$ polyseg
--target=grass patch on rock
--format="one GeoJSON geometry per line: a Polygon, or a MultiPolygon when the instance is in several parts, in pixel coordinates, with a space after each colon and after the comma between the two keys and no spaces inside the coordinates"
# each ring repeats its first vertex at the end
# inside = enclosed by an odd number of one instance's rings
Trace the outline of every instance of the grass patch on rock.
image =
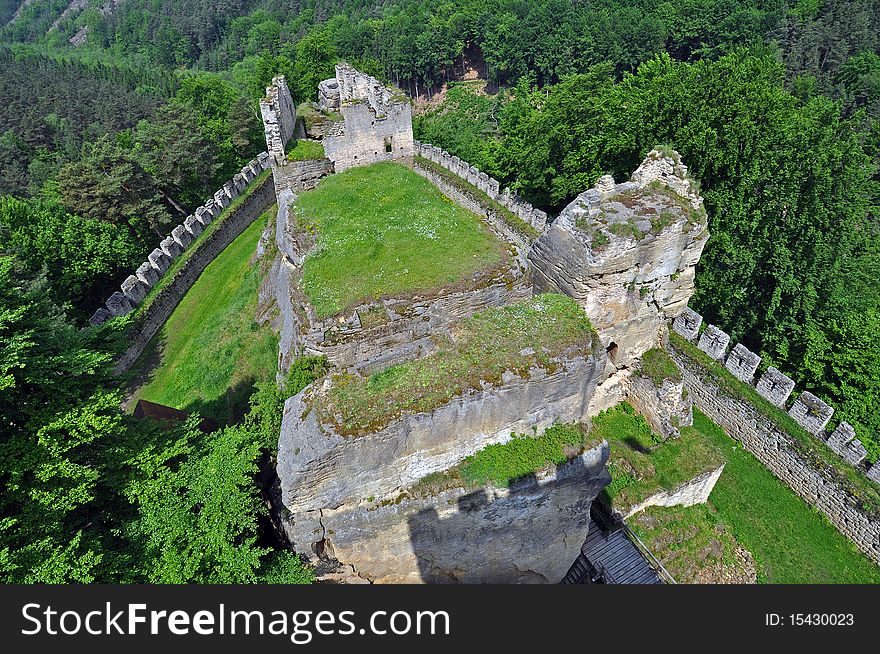
{"type": "Polygon", "coordinates": [[[459,486],[469,488],[491,484],[497,487],[505,487],[515,480],[549,467],[560,465],[585,451],[588,440],[582,425],[558,423],[545,430],[540,436],[525,434],[511,434],[511,440],[504,443],[490,444],[446,471],[430,474],[419,481],[411,490],[414,496],[433,495],[446,489],[459,486]]]}
{"type": "Polygon", "coordinates": [[[702,437],[692,429],[682,428],[680,437],[664,440],[652,431],[646,420],[627,403],[622,403],[602,412],[593,418],[590,435],[593,440],[608,440],[610,447],[610,458],[608,467],[613,480],[606,490],[613,507],[624,513],[635,504],[662,490],[671,491],[679,485],[721,465],[724,461],[715,448],[708,445],[702,437]]]}
{"type": "Polygon", "coordinates": [[[464,281],[505,261],[505,247],[480,219],[443,196],[433,184],[402,165],[384,162],[352,169],[327,178],[315,189],[299,195],[294,211],[299,228],[317,230],[317,246],[304,262],[303,288],[320,318],[336,314],[360,302],[408,293],[423,292],[445,285],[464,281]]]}
{"type": "Polygon", "coordinates": [[[553,372],[560,358],[592,354],[597,339],[587,316],[572,298],[556,294],[544,294],[501,308],[488,309],[455,325],[452,341],[445,342],[436,353],[415,361],[393,366],[366,377],[345,373],[334,375],[331,388],[316,396],[314,400],[324,422],[333,424],[338,432],[345,435],[361,435],[380,430],[402,415],[429,412],[469,390],[480,390],[484,383],[498,384],[506,370],[525,378],[537,367],[553,372]]]}
{"type": "Polygon", "coordinates": [[[287,152],[287,160],[291,162],[311,160],[316,160],[325,158],[325,151],[321,142],[301,139],[296,142],[296,145],[287,152]]]}
{"type": "Polygon", "coordinates": [[[643,354],[640,374],[649,379],[658,387],[662,386],[663,382],[667,379],[674,382],[680,382],[682,378],[680,371],[667,352],[661,348],[652,348],[643,354]]]}

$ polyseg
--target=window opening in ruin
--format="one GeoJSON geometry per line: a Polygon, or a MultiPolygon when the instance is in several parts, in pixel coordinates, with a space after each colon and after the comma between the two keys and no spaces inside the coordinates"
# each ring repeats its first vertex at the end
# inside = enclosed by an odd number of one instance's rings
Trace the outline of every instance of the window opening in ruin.
{"type": "Polygon", "coordinates": [[[392,137],[385,137],[384,142],[385,152],[388,153],[392,153],[392,137]]]}
{"type": "Polygon", "coordinates": [[[618,351],[618,346],[615,342],[611,342],[607,347],[606,350],[612,363],[615,362],[618,351]]]}

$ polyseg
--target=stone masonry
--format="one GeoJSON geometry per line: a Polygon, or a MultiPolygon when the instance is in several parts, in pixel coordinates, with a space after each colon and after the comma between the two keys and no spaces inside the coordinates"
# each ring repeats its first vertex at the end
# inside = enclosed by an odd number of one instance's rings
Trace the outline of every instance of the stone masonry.
{"type": "Polygon", "coordinates": [[[286,158],[285,150],[288,143],[294,133],[296,121],[296,110],[284,76],[278,76],[272,79],[272,85],[267,88],[267,96],[259,102],[267,145],[267,153],[274,163],[282,166],[286,158]]]}
{"type": "MultiPolygon", "coordinates": [[[[699,363],[673,348],[673,357],[682,371],[685,385],[695,405],[734,438],[738,440],[778,477],[804,499],[825,514],[838,530],[850,539],[873,560],[880,565],[880,516],[868,513],[860,501],[851,494],[842,478],[829,467],[817,469],[816,464],[802,455],[798,445],[791,436],[779,430],[756,408],[742,398],[731,396],[714,384],[699,363]]],[[[802,392],[787,412],[806,431],[827,443],[830,449],[847,462],[863,472],[873,481],[880,483],[880,462],[866,466],[867,450],[856,437],[856,430],[843,420],[829,436],[825,430],[835,410],[810,392],[802,392]]],[[[756,391],[770,403],[783,409],[795,386],[792,380],[775,368],[769,367],[755,385],[756,391]]],[[[727,358],[725,367],[745,383],[752,384],[756,356],[740,345],[736,345],[727,358]],[[748,366],[742,363],[748,357],[748,366]]],[[[702,336],[708,332],[724,334],[710,324],[702,336]]],[[[709,354],[719,350],[711,347],[709,354]]]]}
{"type": "Polygon", "coordinates": [[[698,347],[704,352],[712,358],[716,360],[722,360],[730,340],[730,336],[714,325],[708,325],[705,330],[701,335],[698,342],[698,347]]]}
{"type": "MultiPolygon", "coordinates": [[[[491,201],[496,202],[527,224],[531,226],[539,233],[547,226],[548,216],[544,211],[537,209],[508,189],[500,189],[500,183],[467,163],[443,150],[432,145],[416,141],[414,148],[415,155],[439,165],[453,175],[459,178],[486,195],[491,201]]],[[[434,179],[427,170],[419,166],[416,161],[416,170],[436,183],[441,180],[434,179]]]]}
{"type": "MultiPolygon", "coordinates": [[[[223,189],[217,191],[214,196],[171,230],[171,234],[162,239],[158,247],[149,254],[146,261],[139,265],[134,274],[129,275],[121,284],[121,292],[114,293],[107,301],[105,306],[96,310],[89,320],[90,326],[98,326],[110,318],[128,314],[145,299],[151,288],[156,285],[175,259],[182,255],[187,249],[220,212],[221,208],[229,206],[230,201],[241,194],[247,184],[256,179],[256,175],[250,175],[246,184],[243,173],[236,174],[240,181],[238,186],[232,181],[225,183],[223,189]]],[[[247,164],[243,170],[262,172],[270,167],[269,158],[262,152],[258,157],[247,164]]]]}
{"type": "Polygon", "coordinates": [[[761,396],[772,404],[778,407],[783,407],[794,389],[795,382],[777,369],[771,366],[764,373],[761,377],[756,386],[756,390],[761,396]]]}
{"type": "Polygon", "coordinates": [[[804,391],[789,410],[789,414],[809,433],[817,436],[823,433],[834,412],[833,408],[811,393],[804,391]]]}
{"type": "Polygon", "coordinates": [[[673,323],[673,330],[688,340],[693,340],[697,335],[702,322],[702,316],[686,306],[681,313],[676,317],[673,323]]]}
{"type": "Polygon", "coordinates": [[[733,349],[727,359],[725,365],[728,370],[741,381],[750,384],[760,363],[761,359],[758,355],[753,353],[741,344],[737,344],[733,349]]]}
{"type": "Polygon", "coordinates": [[[321,84],[321,108],[335,112],[336,105],[344,120],[334,122],[322,140],[326,155],[333,163],[336,172],[380,161],[395,160],[411,161],[414,151],[414,143],[412,133],[412,109],[410,101],[403,92],[387,87],[376,79],[358,71],[349,65],[344,63],[336,65],[336,80],[327,80],[321,84]]]}

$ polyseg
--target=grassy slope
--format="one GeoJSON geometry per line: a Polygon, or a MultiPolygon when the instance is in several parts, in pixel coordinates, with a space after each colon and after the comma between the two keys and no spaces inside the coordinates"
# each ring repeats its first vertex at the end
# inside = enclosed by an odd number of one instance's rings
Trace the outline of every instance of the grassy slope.
{"type": "Polygon", "coordinates": [[[627,522],[681,582],[692,579],[696,570],[713,563],[713,557],[704,558],[713,540],[723,551],[726,564],[732,562],[733,536],[740,545],[751,552],[756,561],[759,583],[880,583],[880,569],[864,556],[817,511],[808,505],[706,416],[695,409],[693,427],[683,428],[681,437],[653,447],[656,440],[645,420],[624,403],[595,416],[590,434],[590,440],[605,438],[612,446],[609,467],[613,480],[607,491],[613,505],[622,509],[662,488],[668,490],[725,461],[725,468],[706,505],[690,507],[652,508],[646,512],[658,523],[649,529],[637,516],[627,522]]]}
{"type": "Polygon", "coordinates": [[[726,457],[728,463],[709,499],[742,546],[752,552],[758,564],[758,580],[767,583],[880,583],[880,568],[857,551],[852,543],[838,532],[820,513],[808,505],[764,467],[757,459],[725,434],[723,430],[695,409],[694,427],[726,457]]]}
{"type": "Polygon", "coordinates": [[[268,213],[252,224],[209,265],[184,298],[148,348],[142,360],[148,360],[158,355],[162,358],[147,384],[138,390],[136,397],[187,410],[194,410],[222,421],[234,418],[243,407],[254,381],[275,378],[277,339],[268,325],[257,327],[253,320],[261,276],[257,267],[249,264],[261,232],[266,224],[268,213]]]}
{"type": "Polygon", "coordinates": [[[296,209],[300,226],[318,229],[318,250],[306,260],[304,268],[304,288],[320,317],[331,315],[363,300],[413,291],[425,291],[438,286],[459,281],[502,260],[502,245],[478,218],[447,199],[429,182],[404,166],[391,163],[380,163],[347,171],[324,179],[319,187],[300,196],[296,209]]]}

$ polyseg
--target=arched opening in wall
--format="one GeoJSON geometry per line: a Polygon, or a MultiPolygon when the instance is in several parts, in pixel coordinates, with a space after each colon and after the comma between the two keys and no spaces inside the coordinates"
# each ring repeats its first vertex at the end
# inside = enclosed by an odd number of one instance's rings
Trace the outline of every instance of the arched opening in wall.
{"type": "Polygon", "coordinates": [[[392,153],[392,137],[389,136],[384,138],[384,144],[385,152],[388,153],[392,153]]]}
{"type": "Polygon", "coordinates": [[[606,348],[606,351],[612,363],[616,363],[616,359],[618,352],[618,346],[615,342],[611,342],[606,348]]]}

